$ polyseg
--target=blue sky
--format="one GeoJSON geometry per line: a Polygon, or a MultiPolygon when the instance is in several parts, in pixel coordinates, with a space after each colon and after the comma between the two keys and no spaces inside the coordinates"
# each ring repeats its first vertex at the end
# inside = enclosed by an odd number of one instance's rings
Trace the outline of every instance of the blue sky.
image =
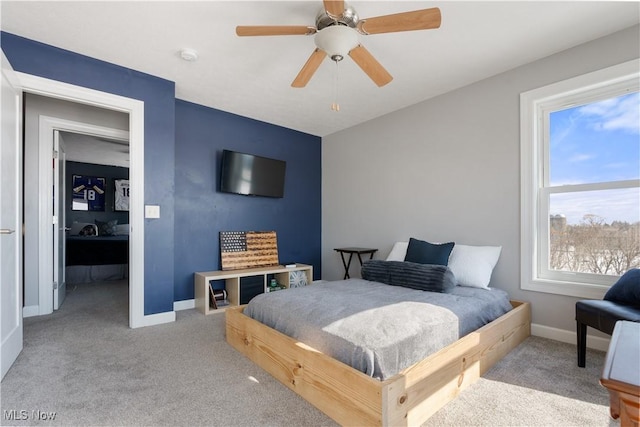
{"type": "MultiPolygon", "coordinates": [[[[640,179],[640,93],[633,93],[585,105],[551,113],[550,185],[562,185],[640,179]]],[[[579,223],[584,214],[593,214],[601,216],[609,223],[615,220],[634,222],[640,221],[640,191],[635,189],[574,193],[553,196],[552,201],[552,214],[565,214],[569,223],[579,223]]]]}

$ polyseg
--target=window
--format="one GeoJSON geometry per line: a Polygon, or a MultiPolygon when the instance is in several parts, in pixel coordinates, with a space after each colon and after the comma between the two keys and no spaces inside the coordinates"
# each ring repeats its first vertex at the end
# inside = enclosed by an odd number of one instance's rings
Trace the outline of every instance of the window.
{"type": "Polygon", "coordinates": [[[640,71],[639,59],[521,94],[521,192],[522,196],[521,265],[523,289],[589,298],[601,298],[612,283],[629,268],[640,267],[640,71]]]}

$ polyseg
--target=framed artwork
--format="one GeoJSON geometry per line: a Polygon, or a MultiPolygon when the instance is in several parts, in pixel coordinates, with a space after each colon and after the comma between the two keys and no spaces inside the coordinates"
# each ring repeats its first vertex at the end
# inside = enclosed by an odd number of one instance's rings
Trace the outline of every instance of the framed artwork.
{"type": "Polygon", "coordinates": [[[78,175],[73,175],[72,180],[72,210],[89,211],[105,211],[105,197],[106,179],[101,177],[78,175]]]}
{"type": "Polygon", "coordinates": [[[278,265],[278,252],[276,231],[220,231],[220,249],[222,270],[229,270],[262,267],[278,265]]]}
{"type": "Polygon", "coordinates": [[[115,183],[114,202],[114,211],[129,211],[129,201],[130,193],[129,184],[129,180],[121,179],[117,179],[113,182],[115,183]]]}

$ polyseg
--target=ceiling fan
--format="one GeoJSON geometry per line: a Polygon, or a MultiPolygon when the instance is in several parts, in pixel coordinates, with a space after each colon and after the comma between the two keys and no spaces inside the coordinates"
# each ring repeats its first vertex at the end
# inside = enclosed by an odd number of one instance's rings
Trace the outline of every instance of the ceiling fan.
{"type": "Polygon", "coordinates": [[[324,8],[317,14],[315,27],[305,26],[236,26],[236,32],[237,36],[311,35],[315,35],[314,40],[317,47],[302,68],[292,83],[292,87],[301,88],[306,86],[326,56],[336,62],[341,61],[347,54],[380,87],[390,82],[393,78],[388,72],[364,47],[359,41],[359,35],[365,35],[440,28],[441,16],[439,8],[432,8],[363,19],[359,18],[354,8],[348,5],[342,0],[323,0],[324,8]]]}

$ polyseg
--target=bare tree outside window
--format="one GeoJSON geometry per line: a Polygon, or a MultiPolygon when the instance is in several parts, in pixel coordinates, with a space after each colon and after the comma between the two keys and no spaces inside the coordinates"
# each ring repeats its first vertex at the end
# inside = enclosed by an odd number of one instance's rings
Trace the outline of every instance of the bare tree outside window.
{"type": "Polygon", "coordinates": [[[631,223],[622,221],[612,221],[609,225],[601,216],[587,213],[579,224],[567,225],[564,215],[550,215],[550,268],[554,270],[590,273],[609,275],[620,275],[632,268],[640,268],[640,222],[631,223]]]}

